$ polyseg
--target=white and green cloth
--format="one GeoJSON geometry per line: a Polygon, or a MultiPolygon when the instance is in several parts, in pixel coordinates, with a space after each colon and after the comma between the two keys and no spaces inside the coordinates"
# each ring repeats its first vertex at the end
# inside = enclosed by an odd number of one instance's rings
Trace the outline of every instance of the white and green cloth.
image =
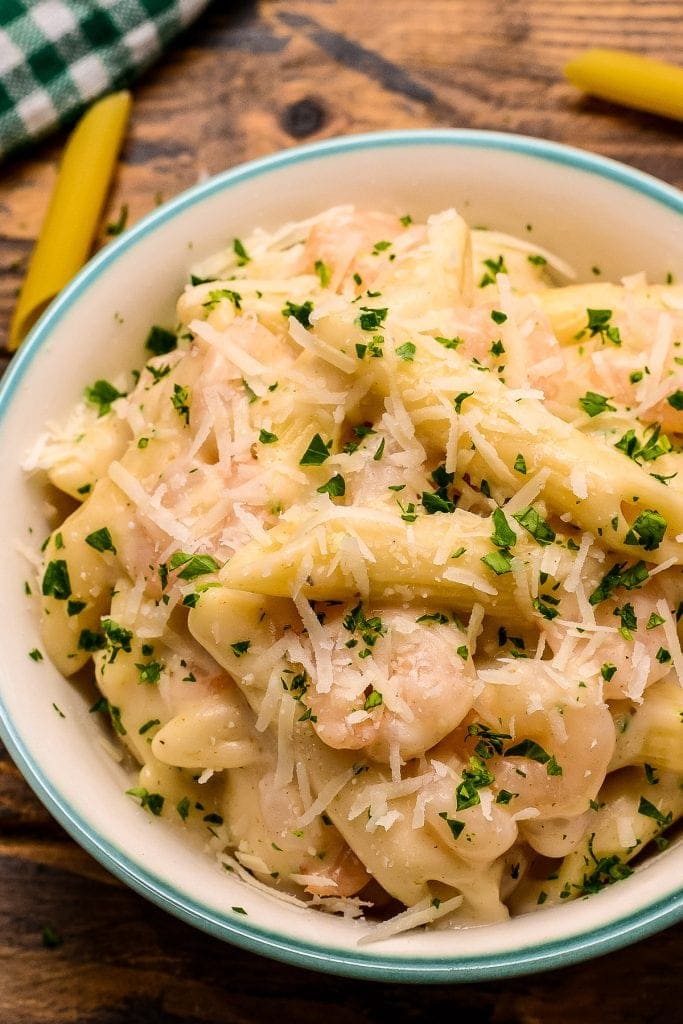
{"type": "Polygon", "coordinates": [[[57,127],[69,123],[97,97],[125,86],[157,57],[172,38],[188,24],[207,4],[207,0],[0,0],[0,158],[57,127]]]}

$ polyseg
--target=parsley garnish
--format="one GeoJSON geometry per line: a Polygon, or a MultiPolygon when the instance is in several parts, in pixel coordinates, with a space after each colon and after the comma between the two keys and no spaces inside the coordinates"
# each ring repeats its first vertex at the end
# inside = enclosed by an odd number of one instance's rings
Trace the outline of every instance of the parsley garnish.
{"type": "Polygon", "coordinates": [[[666,827],[672,823],[673,817],[672,811],[665,815],[657,809],[655,805],[641,795],[638,808],[638,813],[651,818],[661,827],[666,827]]]}
{"type": "Polygon", "coordinates": [[[465,827],[465,822],[455,819],[449,818],[448,814],[445,810],[444,812],[439,812],[439,817],[443,818],[451,832],[453,839],[457,840],[461,834],[465,827]]]}
{"type": "Polygon", "coordinates": [[[259,441],[264,444],[270,444],[274,443],[278,441],[278,436],[262,428],[259,433],[259,441]]]}
{"type": "Polygon", "coordinates": [[[434,340],[446,348],[454,350],[464,343],[463,339],[458,336],[448,338],[441,336],[435,336],[434,340]]]}
{"type": "Polygon", "coordinates": [[[241,294],[235,291],[228,289],[216,289],[209,292],[208,300],[203,303],[203,307],[210,312],[214,310],[220,303],[224,299],[228,299],[238,311],[242,308],[241,304],[242,298],[241,294]]]}
{"type": "Polygon", "coordinates": [[[138,735],[144,735],[151,729],[156,726],[161,724],[160,719],[151,719],[144,723],[138,730],[138,735]]]}
{"type": "Polygon", "coordinates": [[[380,308],[360,307],[360,315],[357,322],[363,331],[373,331],[381,328],[388,312],[388,308],[380,308]]]}
{"type": "Polygon", "coordinates": [[[542,266],[547,264],[547,259],[543,255],[539,254],[529,254],[527,258],[529,263],[536,266],[542,266]]]}
{"type": "Polygon", "coordinates": [[[480,737],[475,748],[475,753],[481,758],[487,760],[491,758],[496,754],[501,754],[503,749],[503,740],[510,739],[511,734],[497,733],[484,724],[480,723],[471,723],[467,729],[467,735],[480,737]]]}
{"type": "Polygon", "coordinates": [[[469,766],[462,771],[462,781],[456,788],[456,810],[459,811],[480,804],[479,789],[489,786],[494,780],[494,776],[483,759],[478,756],[474,756],[469,758],[469,766]]]}
{"type": "Polygon", "coordinates": [[[251,640],[243,640],[230,644],[230,647],[235,657],[240,657],[247,653],[251,646],[251,640]]]}
{"type": "Polygon", "coordinates": [[[547,753],[539,744],[532,740],[527,739],[509,748],[505,752],[505,756],[515,756],[524,757],[537,762],[546,766],[546,770],[549,776],[559,776],[563,774],[563,770],[556,760],[554,756],[547,753]]]}
{"type": "Polygon", "coordinates": [[[641,560],[628,569],[624,570],[625,563],[615,563],[602,579],[596,588],[589,597],[590,605],[596,605],[610,597],[617,588],[622,587],[629,590],[638,588],[650,577],[645,563],[641,560]]]}
{"type": "Polygon", "coordinates": [[[366,699],[363,706],[363,710],[369,711],[383,704],[382,693],[373,688],[366,699]]]}
{"type": "Polygon", "coordinates": [[[549,545],[556,539],[556,535],[554,531],[533,507],[529,506],[513,514],[513,518],[541,545],[549,545]]]}
{"type": "Polygon", "coordinates": [[[108,381],[101,379],[96,381],[92,386],[86,387],[84,394],[87,401],[92,404],[98,407],[98,418],[110,412],[112,403],[120,398],[125,397],[125,393],[121,392],[108,381]]]}
{"type": "Polygon", "coordinates": [[[242,242],[238,237],[233,240],[233,250],[237,258],[237,266],[243,266],[250,262],[251,258],[247,252],[242,242]]]}
{"type": "Polygon", "coordinates": [[[154,661],[147,663],[135,663],[135,667],[139,670],[139,682],[144,683],[155,684],[159,682],[164,665],[159,662],[154,661]]]}
{"type": "Polygon", "coordinates": [[[117,553],[108,527],[103,527],[86,536],[85,541],[91,547],[100,552],[111,551],[114,555],[117,553]]]}
{"type": "Polygon", "coordinates": [[[210,555],[190,554],[180,551],[174,553],[169,561],[168,565],[170,569],[175,569],[183,566],[182,571],[178,573],[178,578],[183,580],[190,581],[202,575],[210,573],[217,572],[220,568],[220,564],[210,555]]]}
{"type": "Polygon", "coordinates": [[[459,414],[461,413],[461,409],[463,402],[474,394],[474,392],[462,392],[454,398],[454,405],[456,413],[459,414]]]}
{"type": "Polygon", "coordinates": [[[345,495],[345,481],[344,477],[337,473],[324,484],[316,489],[318,493],[326,493],[330,495],[330,497],[340,497],[345,495]]]}
{"type": "Polygon", "coordinates": [[[331,279],[331,269],[321,260],[316,260],[314,266],[315,271],[320,281],[321,287],[328,287],[331,279]]]}
{"type": "Polygon", "coordinates": [[[452,513],[456,510],[453,502],[445,498],[434,492],[422,492],[421,499],[422,504],[427,514],[430,515],[437,513],[452,513]]]}
{"type": "Polygon", "coordinates": [[[29,653],[29,657],[35,662],[40,662],[43,660],[43,656],[41,652],[38,648],[33,648],[29,653]]]}
{"type": "Polygon", "coordinates": [[[127,222],[129,209],[127,204],[122,204],[117,220],[106,224],[105,229],[105,234],[111,237],[117,236],[123,232],[127,222]]]}
{"type": "Polygon", "coordinates": [[[480,280],[479,285],[480,289],[490,284],[495,284],[495,278],[498,273],[506,273],[508,272],[503,255],[499,255],[497,260],[489,259],[484,259],[482,262],[487,269],[487,271],[480,280]]]}
{"type": "Polygon", "coordinates": [[[402,361],[413,361],[416,351],[416,347],[414,343],[408,341],[395,349],[396,354],[402,361]]]}
{"type": "Polygon", "coordinates": [[[113,664],[120,650],[126,653],[131,653],[131,642],[133,638],[133,632],[121,626],[111,618],[107,618],[102,621],[102,627],[108,641],[108,645],[111,649],[109,662],[113,664]]]}
{"type": "Polygon", "coordinates": [[[498,325],[499,325],[507,321],[508,317],[504,312],[497,310],[491,310],[491,319],[498,325]]]}
{"type": "Polygon", "coordinates": [[[674,409],[678,411],[683,410],[683,390],[678,389],[673,393],[667,397],[667,401],[674,409]]]}
{"type": "Polygon", "coordinates": [[[616,407],[609,404],[610,399],[600,394],[588,390],[585,395],[579,399],[579,404],[588,415],[592,418],[606,411],[616,411],[616,407]]]}
{"type": "Polygon", "coordinates": [[[157,325],[153,325],[149,332],[145,344],[145,349],[150,352],[155,356],[166,354],[177,348],[177,337],[175,333],[157,325]]]}
{"type": "Polygon", "coordinates": [[[65,600],[69,598],[72,592],[67,563],[62,558],[48,562],[42,582],[42,594],[45,596],[50,596],[58,600],[65,600]]]}
{"type": "Polygon", "coordinates": [[[640,513],[629,530],[624,539],[625,544],[642,546],[647,551],[656,550],[660,544],[667,528],[667,520],[656,510],[649,509],[640,513]]]}
{"type": "Polygon", "coordinates": [[[310,315],[313,311],[314,306],[312,300],[308,300],[301,304],[297,304],[287,300],[281,312],[284,317],[293,317],[305,328],[311,327],[310,319],[310,315]]]}
{"type": "Polygon", "coordinates": [[[330,455],[329,449],[333,441],[324,442],[320,434],[316,433],[311,440],[307,448],[299,462],[300,465],[320,465],[326,461],[330,455]]]}
{"type": "Polygon", "coordinates": [[[510,528],[502,508],[496,508],[492,515],[492,519],[494,526],[494,530],[491,536],[492,543],[501,548],[508,548],[515,544],[517,539],[517,534],[510,528]]]}
{"type": "Polygon", "coordinates": [[[526,461],[523,455],[519,453],[516,458],[513,466],[514,470],[518,472],[523,475],[526,475],[527,471],[526,461]]]}
{"type": "Polygon", "coordinates": [[[617,449],[623,452],[634,461],[653,461],[671,451],[673,446],[666,434],[662,434],[660,424],[647,426],[642,442],[639,441],[633,429],[628,430],[615,445],[617,449]],[[649,437],[644,436],[649,432],[649,437]]]}
{"type": "Polygon", "coordinates": [[[511,563],[512,557],[508,551],[504,550],[491,552],[481,557],[481,561],[485,564],[497,575],[502,575],[512,571],[511,563]]]}
{"type": "Polygon", "coordinates": [[[139,799],[141,807],[147,809],[155,816],[159,816],[162,811],[164,803],[164,797],[158,793],[150,793],[145,787],[135,787],[126,791],[126,795],[130,795],[135,798],[139,799]]]}
{"type": "Polygon", "coordinates": [[[170,396],[170,400],[174,408],[181,418],[184,418],[186,426],[190,424],[190,408],[189,404],[190,398],[190,392],[188,388],[174,383],[174,391],[172,396],[170,396]]]}

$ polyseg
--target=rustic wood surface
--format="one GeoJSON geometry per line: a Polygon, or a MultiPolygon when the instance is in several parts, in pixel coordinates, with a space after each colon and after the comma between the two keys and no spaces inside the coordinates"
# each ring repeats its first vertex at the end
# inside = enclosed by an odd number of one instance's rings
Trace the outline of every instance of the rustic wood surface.
{"type": "MultiPolygon", "coordinates": [[[[563,63],[583,48],[595,45],[624,47],[683,64],[683,3],[678,0],[355,0],[247,0],[213,5],[136,87],[132,125],[103,226],[127,206],[129,223],[207,174],[305,140],[386,127],[452,126],[501,129],[546,137],[607,154],[683,187],[683,125],[580,96],[560,77],[563,63]]],[[[36,800],[0,746],[0,1024],[146,1024],[266,1021],[283,1012],[293,1021],[337,1024],[470,1018],[482,1024],[667,1024],[680,1019],[683,930],[680,926],[596,961],[528,978],[459,987],[414,988],[330,978],[262,960],[218,942],[169,917],[122,886],[70,840],[36,800]]],[[[63,135],[0,168],[0,349],[5,340],[11,311],[55,176],[63,135]]]]}

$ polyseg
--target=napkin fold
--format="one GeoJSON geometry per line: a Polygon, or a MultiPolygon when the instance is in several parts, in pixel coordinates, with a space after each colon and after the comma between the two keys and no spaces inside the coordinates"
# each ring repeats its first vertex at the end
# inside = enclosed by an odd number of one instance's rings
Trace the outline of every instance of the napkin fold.
{"type": "Polygon", "coordinates": [[[208,0],[0,0],[0,158],[59,127],[73,121],[93,99],[127,84],[156,59],[174,36],[189,24],[207,4],[208,0]]]}

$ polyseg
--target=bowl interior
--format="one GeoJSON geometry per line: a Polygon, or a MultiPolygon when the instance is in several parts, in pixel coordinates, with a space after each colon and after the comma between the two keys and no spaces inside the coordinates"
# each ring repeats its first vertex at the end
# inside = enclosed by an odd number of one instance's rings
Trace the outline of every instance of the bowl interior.
{"type": "Polygon", "coordinates": [[[27,653],[40,645],[34,605],[24,592],[24,581],[34,578],[27,552],[35,553],[49,527],[44,493],[21,471],[20,461],[47,421],[62,417],[92,380],[142,365],[144,340],[151,323],[174,324],[174,303],[194,263],[257,226],[271,228],[345,202],[420,217],[453,205],[474,225],[496,228],[533,240],[575,265],[580,279],[592,279],[596,265],[605,281],[644,269],[653,282],[683,271],[682,199],[672,189],[611,162],[532,140],[482,133],[421,132],[350,138],[296,150],[229,172],[168,203],[110,246],[85,269],[42,319],[7,375],[0,400],[0,464],[5,493],[0,539],[5,555],[0,587],[3,657],[0,667],[0,722],[7,745],[39,796],[82,845],[127,882],[163,906],[220,937],[300,965],[362,976],[424,981],[512,974],[566,963],[632,941],[672,921],[682,906],[683,847],[673,847],[642,867],[632,878],[585,901],[475,930],[415,933],[359,949],[355,944],[363,925],[293,907],[228,875],[179,829],[149,817],[124,795],[131,777],[111,755],[111,744],[81,690],[63,679],[46,660],[36,664],[27,653]]]}

